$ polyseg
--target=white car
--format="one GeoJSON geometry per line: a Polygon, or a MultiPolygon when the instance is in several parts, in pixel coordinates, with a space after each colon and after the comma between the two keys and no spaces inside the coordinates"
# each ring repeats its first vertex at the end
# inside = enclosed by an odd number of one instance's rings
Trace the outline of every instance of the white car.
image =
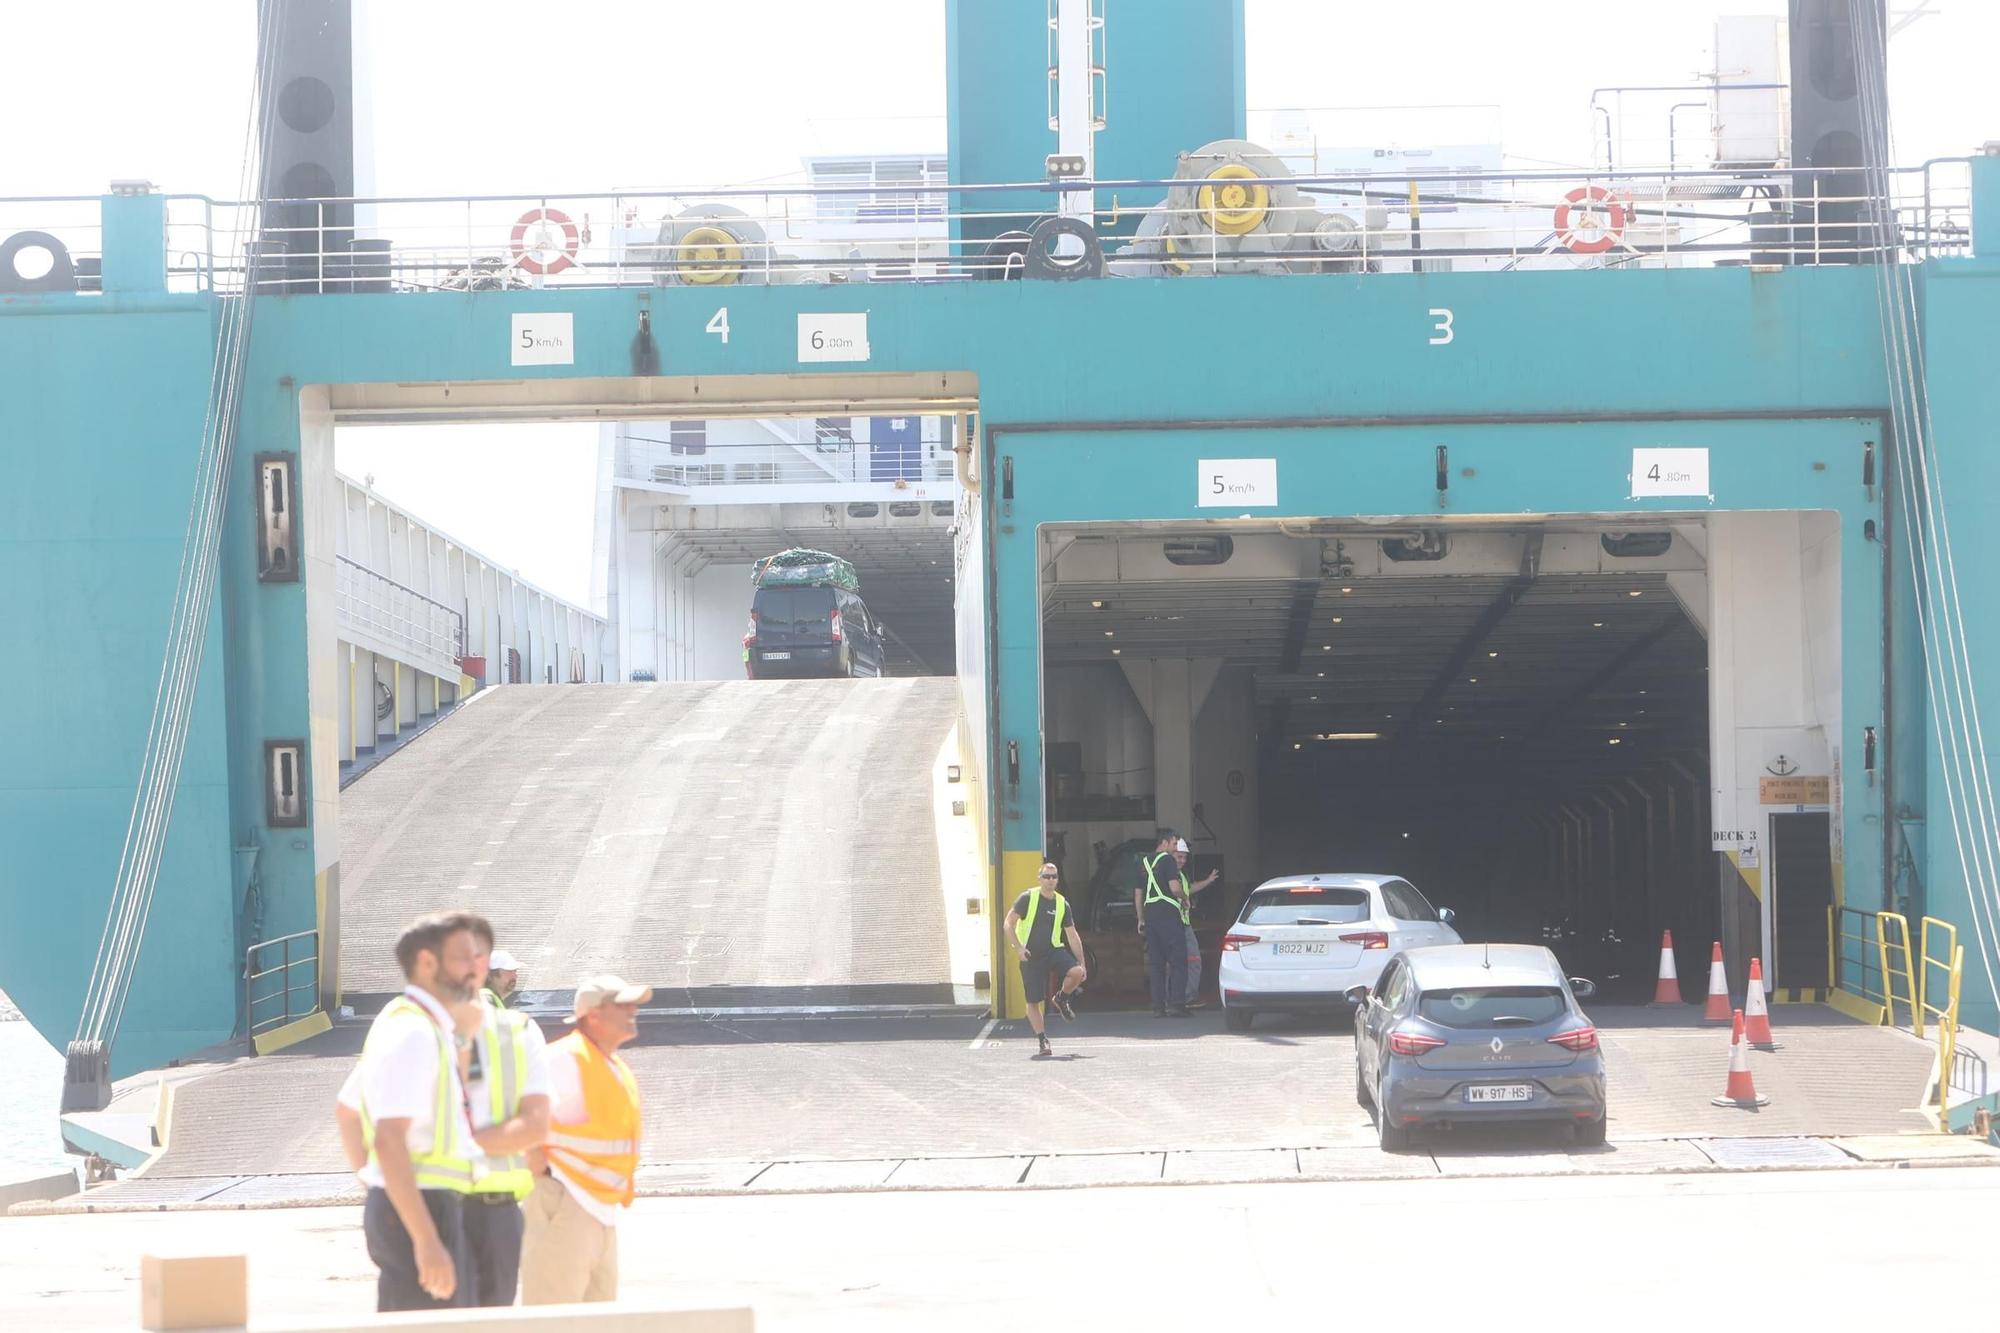
{"type": "Polygon", "coordinates": [[[1238,919],[1222,940],[1218,976],[1226,1029],[1238,1033],[1249,1029],[1258,1011],[1351,1012],[1345,993],[1356,984],[1373,988],[1388,963],[1409,948],[1463,943],[1452,926],[1453,912],[1434,908],[1408,881],[1393,875],[1328,873],[1284,876],[1264,882],[1248,895],[1238,919]]]}

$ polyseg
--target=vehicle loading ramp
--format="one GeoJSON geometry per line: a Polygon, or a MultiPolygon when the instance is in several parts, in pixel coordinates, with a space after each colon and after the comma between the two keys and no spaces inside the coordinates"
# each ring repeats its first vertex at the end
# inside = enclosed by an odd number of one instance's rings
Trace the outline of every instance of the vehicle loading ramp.
{"type": "Polygon", "coordinates": [[[392,949],[400,928],[423,911],[463,905],[490,917],[500,944],[522,959],[525,997],[563,1003],[578,978],[607,971],[660,988],[659,1005],[692,990],[694,1003],[804,1003],[832,992],[857,1003],[880,991],[906,1003],[929,990],[948,1002],[950,982],[932,770],[957,714],[954,678],[913,678],[503,687],[489,691],[341,793],[341,981],[346,996],[366,1001],[402,988],[392,949]]]}
{"type": "MultiPolygon", "coordinates": [[[[1560,1158],[1571,1149],[1565,1127],[1514,1127],[1421,1136],[1411,1155],[1377,1157],[1369,1113],[1354,1100],[1352,1030],[1342,1017],[1274,1017],[1244,1035],[1225,1033],[1214,1010],[1186,1023],[1161,1023],[1145,1013],[1086,1011],[1076,1025],[1057,1023],[1057,1060],[1037,1061],[1025,1022],[988,1029],[978,1016],[809,1020],[642,1019],[639,1040],[622,1051],[639,1084],[645,1116],[641,1182],[667,1188],[703,1163],[725,1174],[744,1164],[859,1160],[880,1163],[884,1176],[898,1160],[1067,1156],[1132,1158],[1193,1150],[1243,1154],[1298,1151],[1300,1164],[1338,1148],[1345,1169],[1365,1174],[1418,1161],[1450,1175],[1501,1158],[1560,1158]]],[[[1728,1029],[1701,1022],[1698,1008],[1593,1007],[1604,1040],[1612,1114],[1608,1165],[1753,1157],[1759,1144],[1782,1156],[1803,1138],[1878,1136],[1929,1143],[1940,1138],[1916,1110],[1935,1050],[1901,1030],[1867,1026],[1813,1005],[1778,1010],[1779,1050],[1750,1053],[1757,1086],[1772,1102],[1756,1113],[1712,1106],[1726,1076],[1728,1029]],[[1709,1144],[1666,1152],[1666,1140],[1709,1144]]],[[[96,1200],[164,1202],[213,1198],[351,1196],[330,1107],[360,1051],[366,1026],[356,1019],[275,1056],[234,1061],[176,1091],[167,1149],[139,1175],[92,1195],[96,1200]]]]}

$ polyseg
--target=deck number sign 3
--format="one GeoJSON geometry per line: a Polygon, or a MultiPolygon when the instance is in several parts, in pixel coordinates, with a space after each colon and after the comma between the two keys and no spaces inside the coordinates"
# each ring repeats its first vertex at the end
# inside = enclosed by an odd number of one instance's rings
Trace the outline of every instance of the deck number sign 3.
{"type": "Polygon", "coordinates": [[[1709,451],[1705,448],[1635,448],[1632,452],[1630,495],[1635,498],[1653,496],[1710,496],[1709,451]]]}
{"type": "Polygon", "coordinates": [[[1245,508],[1274,506],[1278,503],[1276,459],[1203,459],[1198,462],[1198,506],[1203,507],[1245,508]]]}

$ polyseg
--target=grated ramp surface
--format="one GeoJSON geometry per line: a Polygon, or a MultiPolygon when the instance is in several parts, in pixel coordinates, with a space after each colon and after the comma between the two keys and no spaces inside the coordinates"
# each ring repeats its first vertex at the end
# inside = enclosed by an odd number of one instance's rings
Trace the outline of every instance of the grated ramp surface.
{"type": "Polygon", "coordinates": [[[400,989],[392,942],[410,917],[442,906],[468,905],[492,918],[500,944],[523,958],[525,988],[567,987],[586,974],[609,971],[659,987],[793,987],[950,982],[930,771],[957,712],[953,678],[497,687],[341,793],[343,989],[372,995],[400,989]]]}

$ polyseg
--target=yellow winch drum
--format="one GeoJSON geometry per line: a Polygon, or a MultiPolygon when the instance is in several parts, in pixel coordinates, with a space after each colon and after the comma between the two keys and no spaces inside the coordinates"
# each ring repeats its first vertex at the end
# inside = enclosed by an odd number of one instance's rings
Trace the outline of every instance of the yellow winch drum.
{"type": "Polygon", "coordinates": [[[760,222],[734,206],[719,203],[695,204],[661,222],[656,242],[650,248],[656,285],[726,286],[782,280],[782,274],[771,269],[772,252],[760,222]]]}
{"type": "Polygon", "coordinates": [[[733,234],[719,226],[705,225],[689,229],[674,246],[673,261],[682,280],[693,285],[728,285],[737,282],[742,275],[742,246],[733,234]]]}
{"type": "Polygon", "coordinates": [[[1257,172],[1243,163],[1226,163],[1209,172],[1197,193],[1197,206],[1204,221],[1219,234],[1233,236],[1244,235],[1256,229],[1268,216],[1270,205],[1270,188],[1257,180],[1257,172]]]}

